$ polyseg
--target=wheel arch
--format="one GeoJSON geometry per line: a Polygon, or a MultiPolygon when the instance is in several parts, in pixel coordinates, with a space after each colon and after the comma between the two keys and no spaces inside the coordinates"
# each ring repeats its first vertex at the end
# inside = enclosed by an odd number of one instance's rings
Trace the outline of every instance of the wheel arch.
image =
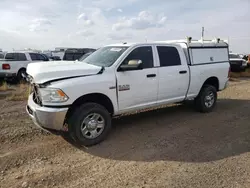
{"type": "Polygon", "coordinates": [[[105,107],[110,114],[113,115],[114,113],[114,106],[111,100],[107,95],[100,93],[92,93],[90,94],[86,94],[76,99],[70,107],[66,115],[66,120],[70,117],[76,108],[80,106],[80,105],[88,102],[92,102],[97,103],[105,107]]]}
{"type": "Polygon", "coordinates": [[[208,77],[210,78],[206,79],[201,88],[201,89],[206,85],[210,85],[215,87],[218,92],[219,90],[219,79],[215,76],[211,76],[213,77],[208,77]]]}
{"type": "Polygon", "coordinates": [[[26,72],[26,68],[25,67],[21,67],[18,71],[19,73],[21,70],[25,70],[26,72]]]}

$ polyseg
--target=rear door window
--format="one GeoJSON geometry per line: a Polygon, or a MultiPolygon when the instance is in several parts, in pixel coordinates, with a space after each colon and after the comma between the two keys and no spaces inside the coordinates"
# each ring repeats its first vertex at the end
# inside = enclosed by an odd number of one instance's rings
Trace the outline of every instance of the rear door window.
{"type": "Polygon", "coordinates": [[[175,47],[161,46],[157,46],[157,50],[159,55],[160,62],[160,66],[162,67],[171,66],[176,66],[181,65],[181,62],[180,57],[178,51],[175,47]]]}

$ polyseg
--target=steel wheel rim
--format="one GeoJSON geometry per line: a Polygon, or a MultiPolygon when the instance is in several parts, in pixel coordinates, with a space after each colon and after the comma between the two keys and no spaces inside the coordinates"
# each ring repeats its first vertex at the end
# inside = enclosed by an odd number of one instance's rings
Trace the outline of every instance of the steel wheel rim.
{"type": "Polygon", "coordinates": [[[211,91],[209,92],[208,93],[205,97],[205,106],[208,108],[212,107],[215,101],[215,97],[213,92],[211,91]]]}
{"type": "Polygon", "coordinates": [[[90,113],[92,114],[88,114],[88,116],[84,118],[84,119],[81,125],[81,132],[84,137],[88,139],[94,139],[98,137],[103,131],[105,126],[105,121],[103,117],[103,116],[98,113],[90,113]]]}

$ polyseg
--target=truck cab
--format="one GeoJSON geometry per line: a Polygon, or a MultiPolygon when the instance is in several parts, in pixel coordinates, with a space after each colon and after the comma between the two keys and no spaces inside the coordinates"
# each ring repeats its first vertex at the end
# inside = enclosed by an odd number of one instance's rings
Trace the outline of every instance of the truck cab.
{"type": "Polygon", "coordinates": [[[126,113],[130,113],[153,107],[189,100],[193,100],[195,106],[198,111],[205,113],[211,112],[215,107],[217,99],[217,93],[227,87],[228,78],[230,66],[229,63],[228,44],[223,41],[190,41],[183,40],[179,41],[164,41],[149,43],[137,43],[129,44],[125,43],[108,45],[101,48],[94,52],[82,61],[72,61],[52,62],[48,65],[40,63],[29,64],[27,70],[27,78],[31,83],[32,90],[30,94],[27,106],[27,112],[37,126],[51,132],[59,132],[64,137],[69,138],[85,146],[90,146],[99,143],[105,139],[110,131],[112,117],[126,113]]]}

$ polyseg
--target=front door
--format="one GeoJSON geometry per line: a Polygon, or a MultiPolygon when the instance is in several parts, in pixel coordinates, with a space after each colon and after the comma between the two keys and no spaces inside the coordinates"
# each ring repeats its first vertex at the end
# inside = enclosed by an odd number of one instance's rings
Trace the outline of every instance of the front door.
{"type": "Polygon", "coordinates": [[[158,85],[157,68],[154,68],[154,64],[153,51],[151,46],[143,46],[134,48],[131,52],[125,59],[121,64],[126,65],[133,60],[141,60],[143,69],[133,70],[122,71],[116,73],[118,90],[118,101],[119,111],[123,113],[124,112],[132,110],[137,110],[142,108],[149,107],[156,104],[157,100],[158,85]]]}

